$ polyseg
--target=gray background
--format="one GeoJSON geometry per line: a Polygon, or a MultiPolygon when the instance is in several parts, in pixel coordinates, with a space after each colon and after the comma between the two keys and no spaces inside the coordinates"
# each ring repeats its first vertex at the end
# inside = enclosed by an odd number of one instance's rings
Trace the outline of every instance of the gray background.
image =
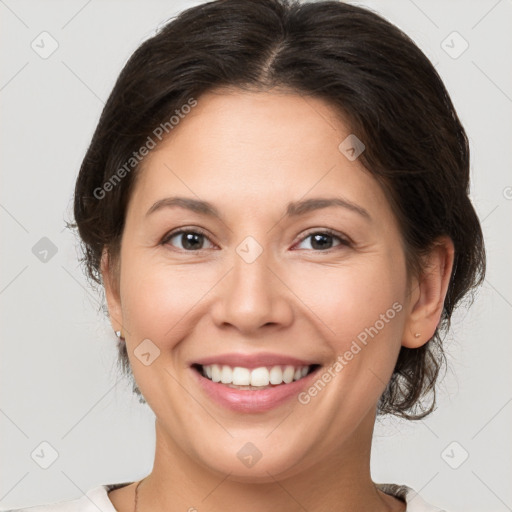
{"type": "MultiPolygon", "coordinates": [[[[1,334],[1,411],[0,506],[5,509],[76,498],[95,485],[137,480],[151,471],[154,451],[154,416],[147,405],[140,405],[116,370],[114,334],[99,309],[101,299],[89,289],[77,261],[76,240],[64,226],[64,219],[71,219],[72,194],[78,169],[106,99],[123,64],[137,46],[170,17],[199,1],[46,1],[0,0],[1,74],[0,78],[1,142],[0,222],[2,231],[0,288],[1,334]],[[39,35],[46,30],[59,45],[53,54],[43,59],[39,53],[51,49],[52,39],[39,35]],[[43,253],[49,241],[39,241],[46,236],[58,252],[43,253]]],[[[488,276],[471,310],[458,312],[446,344],[450,368],[440,387],[438,410],[426,420],[409,423],[390,418],[378,423],[374,439],[372,468],[374,480],[409,484],[427,500],[453,511],[512,511],[511,468],[512,439],[509,432],[512,421],[511,344],[512,285],[510,224],[512,211],[511,136],[512,129],[511,0],[465,1],[387,0],[361,3],[379,12],[411,36],[433,62],[445,82],[470,139],[472,154],[472,196],[484,229],[489,259],[488,276]],[[454,59],[462,47],[455,30],[470,44],[467,50],[454,59]]]]}

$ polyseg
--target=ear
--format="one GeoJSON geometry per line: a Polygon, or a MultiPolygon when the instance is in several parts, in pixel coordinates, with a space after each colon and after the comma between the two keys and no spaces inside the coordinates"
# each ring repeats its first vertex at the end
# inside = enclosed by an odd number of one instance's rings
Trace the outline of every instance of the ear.
{"type": "Polygon", "coordinates": [[[123,322],[122,317],[122,311],[120,298],[119,279],[119,274],[118,269],[113,267],[110,255],[107,248],[103,248],[101,260],[101,272],[110,319],[114,331],[125,331],[122,326],[123,322]]]}
{"type": "Polygon", "coordinates": [[[424,264],[419,277],[412,282],[410,309],[403,334],[402,345],[408,348],[417,348],[423,345],[432,338],[441,319],[445,299],[450,281],[454,259],[454,243],[449,237],[443,236],[438,239],[430,251],[425,257],[424,264]]]}

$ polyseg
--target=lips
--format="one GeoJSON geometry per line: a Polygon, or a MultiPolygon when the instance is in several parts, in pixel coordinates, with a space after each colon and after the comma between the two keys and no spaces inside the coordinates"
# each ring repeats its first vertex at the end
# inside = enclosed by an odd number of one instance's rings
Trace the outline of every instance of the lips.
{"type": "Polygon", "coordinates": [[[318,361],[301,359],[291,356],[279,354],[265,353],[250,354],[238,353],[227,353],[227,354],[205,357],[191,362],[190,366],[196,365],[203,366],[207,366],[215,364],[222,366],[224,365],[232,367],[241,367],[251,369],[262,367],[283,366],[292,366],[296,367],[317,365],[320,364],[318,361]]]}
{"type": "Polygon", "coordinates": [[[314,369],[304,376],[289,383],[261,387],[245,386],[236,386],[212,381],[198,370],[199,365],[192,364],[191,369],[191,375],[205,395],[219,406],[237,413],[263,413],[297,399],[300,393],[310,386],[320,371],[320,365],[313,365],[314,369]]]}

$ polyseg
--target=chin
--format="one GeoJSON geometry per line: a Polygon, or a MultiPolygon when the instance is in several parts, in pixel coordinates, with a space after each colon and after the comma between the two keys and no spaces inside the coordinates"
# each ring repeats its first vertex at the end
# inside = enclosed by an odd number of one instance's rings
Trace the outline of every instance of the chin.
{"type": "Polygon", "coordinates": [[[278,453],[274,450],[266,456],[264,452],[257,456],[254,448],[253,461],[245,453],[249,453],[251,449],[246,446],[245,449],[240,450],[232,456],[230,453],[222,456],[219,453],[210,460],[205,460],[204,453],[200,463],[206,466],[212,471],[225,475],[229,474],[229,480],[244,483],[275,483],[276,477],[281,479],[291,477],[305,470],[305,463],[300,464],[302,457],[300,454],[287,452],[282,451],[278,453]]]}

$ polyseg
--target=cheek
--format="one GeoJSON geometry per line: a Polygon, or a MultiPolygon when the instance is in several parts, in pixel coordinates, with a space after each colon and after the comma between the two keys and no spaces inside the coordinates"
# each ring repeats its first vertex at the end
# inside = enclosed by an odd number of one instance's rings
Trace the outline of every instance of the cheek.
{"type": "Polygon", "coordinates": [[[199,266],[189,265],[166,264],[160,256],[158,262],[144,255],[137,256],[137,251],[127,251],[127,255],[123,261],[121,272],[121,285],[123,316],[128,331],[137,339],[149,338],[159,345],[165,342],[167,349],[184,334],[186,328],[190,329],[190,319],[212,288],[219,279],[214,268],[198,270],[199,266]]]}
{"type": "Polygon", "coordinates": [[[376,399],[391,376],[401,344],[401,336],[404,324],[404,313],[405,267],[400,264],[400,255],[385,257],[381,254],[361,259],[356,263],[342,267],[319,267],[309,272],[298,289],[297,294],[314,314],[308,315],[319,329],[319,334],[329,346],[333,361],[339,362],[334,372],[337,376],[335,388],[340,395],[335,400],[355,400],[353,407],[364,407],[363,395],[371,401],[376,399]]]}
{"type": "MultiPolygon", "coordinates": [[[[294,292],[317,317],[317,323],[322,323],[326,329],[321,331],[331,338],[339,341],[341,349],[346,341],[353,338],[378,322],[378,326],[382,327],[379,321],[382,315],[391,309],[384,320],[395,320],[397,307],[393,308],[394,302],[403,303],[404,273],[399,264],[391,265],[391,259],[379,257],[369,257],[356,263],[338,267],[318,265],[300,273],[301,278],[291,276],[294,292]]],[[[385,328],[392,323],[398,323],[389,321],[385,328]]]]}

